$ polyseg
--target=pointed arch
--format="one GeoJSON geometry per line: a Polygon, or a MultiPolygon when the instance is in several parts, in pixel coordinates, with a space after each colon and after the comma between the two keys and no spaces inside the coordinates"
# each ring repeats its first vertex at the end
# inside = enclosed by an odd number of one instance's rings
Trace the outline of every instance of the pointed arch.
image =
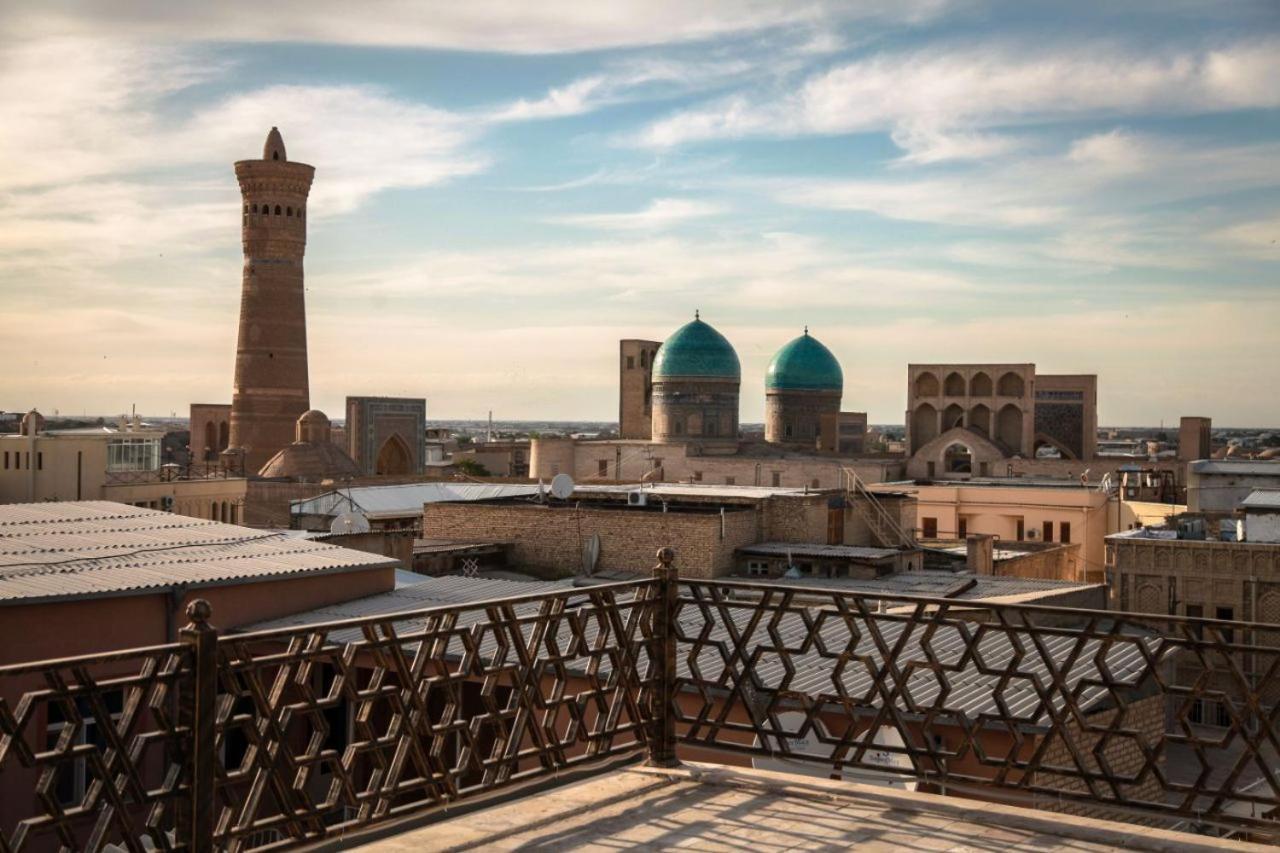
{"type": "Polygon", "coordinates": [[[926,371],[922,373],[916,378],[914,387],[916,397],[931,397],[938,396],[939,392],[939,385],[937,377],[931,372],[926,371]]]}
{"type": "Polygon", "coordinates": [[[952,397],[958,397],[965,396],[965,390],[966,386],[963,377],[957,372],[953,371],[945,377],[943,390],[945,396],[952,397]]]}
{"type": "Polygon", "coordinates": [[[971,430],[985,436],[990,436],[991,432],[991,410],[985,404],[978,404],[969,411],[968,426],[971,430]]]}
{"type": "Polygon", "coordinates": [[[964,410],[959,404],[953,403],[944,409],[941,428],[942,432],[958,427],[964,426],[964,410]]]}
{"type": "Polygon", "coordinates": [[[379,475],[403,475],[413,473],[413,456],[408,446],[399,434],[393,434],[387,438],[379,449],[376,460],[375,473],[379,475]]]}
{"type": "Polygon", "coordinates": [[[1020,397],[1024,395],[1025,391],[1025,385],[1021,376],[1011,371],[1001,375],[998,384],[997,389],[999,396],[1014,397],[1020,397]]]}
{"type": "Polygon", "coordinates": [[[912,447],[919,448],[926,444],[938,435],[938,417],[937,410],[930,404],[926,403],[919,406],[912,415],[912,447]]]}
{"type": "Polygon", "coordinates": [[[996,438],[1008,448],[1012,453],[1021,453],[1022,449],[1023,412],[1014,404],[1009,404],[1000,409],[997,417],[996,438]]]}
{"type": "Polygon", "coordinates": [[[985,371],[978,371],[972,378],[970,384],[970,396],[979,397],[988,397],[993,396],[993,384],[990,376],[985,371]]]}

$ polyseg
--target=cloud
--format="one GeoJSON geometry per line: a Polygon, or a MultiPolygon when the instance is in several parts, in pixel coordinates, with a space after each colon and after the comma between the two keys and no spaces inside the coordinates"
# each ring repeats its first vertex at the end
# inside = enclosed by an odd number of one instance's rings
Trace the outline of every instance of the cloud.
{"type": "Polygon", "coordinates": [[[974,133],[975,128],[1012,124],[1027,125],[1081,117],[1148,114],[1187,115],[1279,106],[1280,90],[1266,82],[1280,77],[1280,39],[1257,39],[1214,49],[1173,51],[1155,55],[1108,45],[1033,48],[1009,41],[971,46],[935,46],[912,52],[881,52],[813,75],[775,97],[751,97],[740,93],[657,120],[641,131],[634,141],[643,146],[662,148],[712,140],[751,137],[786,137],[890,131],[900,145],[922,162],[998,154],[1008,150],[996,138],[974,133]]]}
{"type": "Polygon", "coordinates": [[[964,170],[934,176],[867,179],[767,179],[753,184],[782,204],[833,210],[863,211],[898,220],[966,226],[1017,228],[1081,225],[1135,227],[1141,215],[1154,206],[1210,197],[1245,189],[1280,186],[1280,173],[1272,167],[1280,153],[1280,145],[1269,143],[1229,145],[1178,142],[1159,137],[1114,130],[1073,140],[1063,153],[1003,158],[964,170]]]}
{"type": "Polygon", "coordinates": [[[534,54],[584,51],[688,42],[745,34],[778,27],[812,27],[827,21],[917,22],[938,16],[949,4],[940,0],[864,0],[855,4],[824,0],[780,4],[769,0],[618,0],[587,5],[573,0],[546,0],[536,3],[514,3],[497,0],[424,4],[415,0],[383,0],[363,14],[352,14],[352,5],[344,0],[274,0],[266,18],[261,4],[250,0],[221,0],[215,3],[158,4],[147,0],[123,0],[106,5],[94,0],[69,0],[55,4],[27,4],[9,12],[6,24],[12,33],[97,33],[158,41],[307,42],[534,54]]]}
{"type": "Polygon", "coordinates": [[[637,212],[584,214],[556,217],[550,220],[557,223],[581,227],[611,230],[660,230],[693,220],[718,215],[726,212],[726,208],[718,204],[700,200],[676,198],[659,198],[654,200],[645,208],[637,212]]]}
{"type": "Polygon", "coordinates": [[[1253,257],[1270,260],[1280,260],[1280,216],[1275,216],[1270,218],[1239,223],[1216,230],[1209,237],[1235,250],[1253,257]]]}

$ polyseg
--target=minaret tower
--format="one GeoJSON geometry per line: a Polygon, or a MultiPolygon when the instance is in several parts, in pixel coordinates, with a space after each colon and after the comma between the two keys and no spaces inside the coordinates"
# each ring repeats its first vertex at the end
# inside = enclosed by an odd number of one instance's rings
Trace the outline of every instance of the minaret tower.
{"type": "Polygon", "coordinates": [[[266,140],[262,159],[235,162],[235,170],[242,195],[243,282],[228,452],[232,459],[241,458],[245,474],[254,475],[278,451],[292,443],[298,418],[310,409],[306,335],[303,262],[306,240],[306,204],[314,173],[313,166],[288,161],[279,129],[273,127],[266,140]]]}

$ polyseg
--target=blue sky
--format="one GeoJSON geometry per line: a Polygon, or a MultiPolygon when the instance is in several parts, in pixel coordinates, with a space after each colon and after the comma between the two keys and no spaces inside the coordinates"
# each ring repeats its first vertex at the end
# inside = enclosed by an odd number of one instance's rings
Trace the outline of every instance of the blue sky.
{"type": "Polygon", "coordinates": [[[768,357],[807,324],[843,361],[846,409],[869,411],[873,422],[901,421],[908,361],[1034,361],[1042,372],[1098,372],[1103,423],[1154,423],[1202,413],[1225,425],[1280,424],[1270,380],[1280,309],[1280,5],[1273,2],[1040,4],[934,0],[827,4],[734,2],[370,4],[282,1],[271,3],[39,3],[8,9],[0,46],[0,319],[0,356],[9,367],[1,408],[160,414],[230,398],[240,280],[238,197],[230,162],[258,155],[269,126],[280,126],[292,158],[316,165],[307,262],[312,403],[337,415],[347,393],[427,396],[430,417],[616,418],[616,340],[664,337],[699,310],[735,343],[744,364],[743,420],[760,419],[768,357]]]}

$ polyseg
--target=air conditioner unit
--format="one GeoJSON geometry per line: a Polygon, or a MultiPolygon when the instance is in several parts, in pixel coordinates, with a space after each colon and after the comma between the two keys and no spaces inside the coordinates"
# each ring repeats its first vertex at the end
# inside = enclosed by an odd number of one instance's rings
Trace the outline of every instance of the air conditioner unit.
{"type": "Polygon", "coordinates": [[[1040,531],[1035,529],[1027,530],[1027,538],[1030,540],[1037,540],[1040,536],[1040,531]]]}
{"type": "Polygon", "coordinates": [[[642,507],[647,505],[647,495],[643,490],[638,490],[627,493],[628,506],[635,506],[642,507]]]}
{"type": "Polygon", "coordinates": [[[162,496],[161,501],[161,508],[165,511],[172,512],[174,505],[174,500],[173,496],[162,496]]]}

